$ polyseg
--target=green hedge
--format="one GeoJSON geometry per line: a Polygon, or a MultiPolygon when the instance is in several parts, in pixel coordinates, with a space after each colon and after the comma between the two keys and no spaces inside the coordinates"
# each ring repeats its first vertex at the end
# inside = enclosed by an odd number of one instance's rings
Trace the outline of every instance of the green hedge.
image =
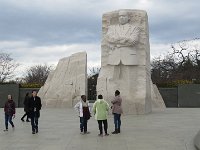
{"type": "Polygon", "coordinates": [[[166,87],[170,88],[174,87],[178,87],[178,85],[187,84],[191,84],[194,82],[187,80],[176,80],[176,81],[161,83],[157,83],[155,84],[159,87],[166,87]]]}
{"type": "Polygon", "coordinates": [[[20,84],[20,88],[40,88],[44,85],[41,84],[35,83],[30,83],[32,84],[29,83],[27,84],[20,84]]]}

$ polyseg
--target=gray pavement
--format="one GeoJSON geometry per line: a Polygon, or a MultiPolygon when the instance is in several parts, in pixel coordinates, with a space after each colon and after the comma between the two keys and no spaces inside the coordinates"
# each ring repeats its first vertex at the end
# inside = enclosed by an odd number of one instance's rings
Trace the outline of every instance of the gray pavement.
{"type": "MultiPolygon", "coordinates": [[[[35,135],[31,135],[31,127],[30,123],[22,122],[20,119],[23,114],[23,109],[17,109],[16,119],[14,119],[15,129],[13,131],[9,125],[9,132],[4,132],[4,118],[3,109],[0,109],[1,112],[0,117],[0,150],[195,150],[193,144],[193,140],[200,128],[200,109],[196,108],[186,108],[184,109],[170,108],[162,112],[155,111],[148,115],[143,115],[139,116],[133,115],[122,116],[122,130],[120,134],[116,135],[111,135],[107,137],[98,137],[98,130],[97,123],[93,117],[89,120],[88,129],[91,133],[87,135],[81,135],[79,131],[79,119],[76,113],[73,109],[43,109],[41,112],[41,116],[39,122],[39,133],[35,135]]],[[[109,133],[113,131],[113,122],[112,115],[110,115],[108,120],[109,126],[109,133]]]]}

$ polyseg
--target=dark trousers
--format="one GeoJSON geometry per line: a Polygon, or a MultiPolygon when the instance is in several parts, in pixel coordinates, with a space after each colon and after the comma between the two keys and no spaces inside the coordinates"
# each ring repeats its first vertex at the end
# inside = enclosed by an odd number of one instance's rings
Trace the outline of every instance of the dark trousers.
{"type": "Polygon", "coordinates": [[[80,129],[82,133],[84,130],[85,134],[87,131],[87,119],[83,117],[80,117],[80,129]]]}
{"type": "Polygon", "coordinates": [[[107,120],[98,120],[98,122],[100,134],[103,134],[102,124],[103,122],[104,127],[104,131],[106,135],[107,133],[108,125],[107,120]]]}
{"type": "Polygon", "coordinates": [[[115,129],[120,129],[121,123],[121,114],[118,114],[114,113],[114,119],[115,129]]]}
{"type": "Polygon", "coordinates": [[[39,118],[35,115],[35,111],[31,116],[31,122],[32,130],[33,132],[38,131],[38,120],[39,118]]]}
{"type": "Polygon", "coordinates": [[[7,130],[8,128],[8,121],[10,123],[13,128],[14,126],[14,125],[12,121],[12,119],[13,115],[11,115],[5,114],[5,126],[7,130]]]}
{"type": "Polygon", "coordinates": [[[27,119],[25,120],[28,120],[29,116],[28,112],[26,112],[21,119],[24,119],[27,115],[27,119]]]}

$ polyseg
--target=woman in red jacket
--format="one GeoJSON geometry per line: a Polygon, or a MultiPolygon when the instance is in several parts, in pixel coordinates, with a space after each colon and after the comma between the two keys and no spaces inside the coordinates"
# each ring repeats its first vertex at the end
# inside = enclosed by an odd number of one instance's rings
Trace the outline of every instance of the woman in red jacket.
{"type": "Polygon", "coordinates": [[[15,116],[15,102],[13,100],[11,95],[8,95],[8,100],[5,104],[4,108],[5,116],[5,125],[6,129],[3,131],[8,131],[8,121],[11,125],[13,129],[14,127],[14,123],[13,125],[12,118],[16,117],[15,116]]]}

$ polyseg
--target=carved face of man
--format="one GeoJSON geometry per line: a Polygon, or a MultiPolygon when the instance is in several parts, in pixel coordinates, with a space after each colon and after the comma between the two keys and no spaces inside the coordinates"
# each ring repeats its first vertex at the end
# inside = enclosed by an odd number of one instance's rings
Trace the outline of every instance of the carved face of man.
{"type": "Polygon", "coordinates": [[[122,26],[123,25],[129,22],[129,18],[127,12],[123,11],[120,11],[119,14],[119,22],[122,26]]]}

